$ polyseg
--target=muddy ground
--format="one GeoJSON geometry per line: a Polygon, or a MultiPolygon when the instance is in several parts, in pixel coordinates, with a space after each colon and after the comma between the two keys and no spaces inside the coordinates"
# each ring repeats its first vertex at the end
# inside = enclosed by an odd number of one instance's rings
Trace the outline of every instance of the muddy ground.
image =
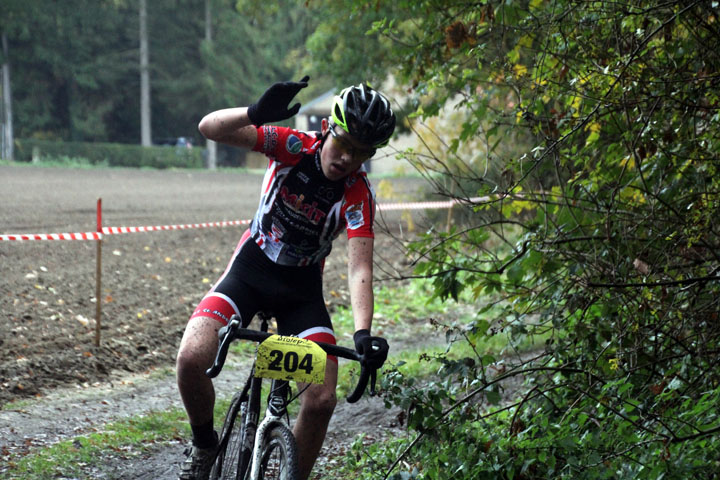
{"type": "MultiPolygon", "coordinates": [[[[106,236],[102,243],[101,346],[95,348],[96,278],[97,243],[93,241],[0,241],[0,403],[43,394],[50,390],[68,384],[89,384],[107,379],[111,371],[143,372],[151,367],[172,363],[186,320],[202,296],[223,271],[245,226],[126,234],[106,236]]],[[[137,226],[183,224],[252,218],[256,206],[261,178],[259,174],[108,169],[89,170],[11,166],[0,166],[0,233],[69,233],[96,231],[96,202],[102,197],[103,226],[137,226]]],[[[326,264],[326,297],[331,313],[337,304],[347,304],[345,244],[340,238],[326,264]]],[[[378,265],[377,274],[383,276],[388,267],[403,267],[404,255],[390,236],[379,233],[377,240],[378,261],[392,265],[378,265]]],[[[393,180],[396,192],[416,190],[418,181],[393,180]]]]}
{"type": "MultiPolygon", "coordinates": [[[[87,432],[122,416],[179,404],[171,371],[184,326],[195,305],[224,269],[244,226],[105,236],[102,244],[101,343],[95,347],[96,275],[96,241],[0,241],[0,405],[27,399],[32,401],[0,410],[0,466],[13,451],[32,449],[78,433],[87,432]]],[[[96,199],[103,198],[103,226],[136,226],[182,224],[251,218],[257,203],[261,174],[230,172],[202,172],[108,169],[73,169],[24,166],[0,166],[0,233],[70,233],[96,230],[96,199]]],[[[158,446],[150,461],[119,452],[115,462],[108,460],[102,471],[87,472],[88,478],[173,478],[182,444],[158,446]]],[[[340,453],[348,445],[331,441],[338,435],[346,439],[356,430],[358,416],[371,418],[370,425],[394,427],[393,413],[385,411],[378,401],[362,403],[360,411],[341,405],[328,438],[326,458],[340,453]]],[[[381,283],[389,271],[407,269],[407,260],[396,238],[403,229],[399,214],[385,214],[383,222],[391,234],[379,232],[376,241],[376,275],[381,283]]],[[[339,239],[326,265],[326,297],[331,313],[338,304],[347,304],[345,244],[339,239]]],[[[418,199],[424,187],[416,180],[392,180],[393,199],[418,199]]],[[[414,340],[410,329],[378,321],[376,332],[395,333],[395,347],[414,340]]],[[[220,382],[217,389],[230,391],[232,384],[220,382]]],[[[351,344],[349,337],[338,341],[351,344]]]]}

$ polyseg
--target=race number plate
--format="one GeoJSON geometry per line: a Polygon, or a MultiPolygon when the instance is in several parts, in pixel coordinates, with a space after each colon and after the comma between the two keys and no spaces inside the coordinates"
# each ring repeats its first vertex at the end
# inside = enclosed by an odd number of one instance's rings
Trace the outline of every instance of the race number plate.
{"type": "Polygon", "coordinates": [[[323,384],[325,376],[325,369],[327,354],[320,346],[309,340],[289,336],[271,335],[258,346],[255,369],[255,376],[258,377],[301,382],[323,384]]]}

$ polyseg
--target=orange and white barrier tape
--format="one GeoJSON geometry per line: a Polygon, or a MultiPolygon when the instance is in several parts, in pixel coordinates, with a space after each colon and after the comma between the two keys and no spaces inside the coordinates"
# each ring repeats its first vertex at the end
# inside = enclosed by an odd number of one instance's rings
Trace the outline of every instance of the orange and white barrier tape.
{"type": "MultiPolygon", "coordinates": [[[[98,232],[68,233],[34,234],[0,234],[0,241],[31,241],[54,240],[100,240],[105,235],[114,235],[119,234],[192,229],[248,225],[252,220],[234,220],[232,221],[206,222],[202,223],[170,225],[127,227],[106,227],[98,228],[98,232]]],[[[405,210],[439,209],[450,208],[456,205],[468,203],[466,201],[453,199],[446,201],[422,202],[413,202],[382,204],[378,204],[378,210],[382,211],[405,210]]],[[[488,199],[485,197],[467,199],[472,203],[488,199]]],[[[98,223],[100,223],[101,212],[100,202],[98,202],[98,223]]]]}
{"type": "Polygon", "coordinates": [[[465,200],[455,199],[444,201],[418,202],[390,203],[392,204],[378,204],[377,209],[381,211],[406,210],[442,209],[450,208],[456,205],[461,205],[471,203],[476,203],[489,200],[489,197],[475,197],[465,200]]]}
{"type": "Polygon", "coordinates": [[[4,235],[0,234],[0,241],[31,241],[54,240],[98,240],[102,238],[102,233],[94,232],[85,232],[83,233],[63,233],[41,234],[14,234],[4,235]]]}
{"type": "Polygon", "coordinates": [[[251,220],[236,220],[232,221],[208,222],[201,223],[173,225],[152,226],[130,227],[102,227],[102,233],[106,235],[110,235],[130,233],[137,233],[157,231],[179,230],[203,228],[221,227],[243,225],[247,225],[251,223],[251,220]]]}
{"type": "Polygon", "coordinates": [[[250,224],[251,220],[237,220],[233,221],[207,222],[202,223],[152,226],[124,227],[103,227],[101,232],[67,233],[39,234],[0,234],[0,241],[25,241],[48,240],[99,240],[106,235],[113,235],[129,233],[135,233],[192,229],[246,225],[250,224]]]}

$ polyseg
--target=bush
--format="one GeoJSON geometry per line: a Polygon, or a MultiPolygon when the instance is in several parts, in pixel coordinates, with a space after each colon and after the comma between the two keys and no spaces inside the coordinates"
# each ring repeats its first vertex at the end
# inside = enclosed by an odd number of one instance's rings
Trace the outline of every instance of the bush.
{"type": "Polygon", "coordinates": [[[63,142],[28,139],[16,139],[15,144],[16,160],[23,162],[30,162],[34,159],[41,158],[59,158],[63,157],[87,159],[92,165],[101,164],[118,167],[145,167],[162,169],[167,168],[203,168],[203,162],[202,149],[198,148],[191,149],[161,146],[145,147],[133,145],[109,143],[63,142]]]}
{"type": "MultiPolygon", "coordinates": [[[[517,338],[545,334],[548,342],[533,361],[516,362],[516,375],[522,373],[528,383],[515,404],[494,406],[491,397],[473,403],[451,389],[456,385],[471,385],[477,399],[495,384],[471,371],[451,385],[391,385],[393,402],[408,409],[408,424],[423,437],[402,459],[400,477],[411,479],[416,465],[420,478],[579,479],[707,479],[720,472],[720,368],[720,231],[717,214],[720,209],[720,99],[718,95],[720,60],[713,49],[720,41],[716,13],[703,2],[613,2],[531,1],[485,2],[487,8],[468,8],[467,2],[393,1],[414,16],[406,21],[395,14],[375,24],[375,33],[397,39],[382,60],[398,66],[396,76],[417,99],[417,110],[406,117],[426,123],[459,95],[468,114],[457,133],[436,138],[453,156],[415,154],[418,171],[448,178],[434,183],[448,197],[484,197],[472,206],[469,225],[439,233],[430,230],[408,253],[415,275],[431,277],[439,298],[455,298],[469,291],[481,301],[486,294],[502,295],[501,312],[468,326],[479,337],[494,335],[497,327],[517,338]],[[518,151],[503,148],[523,140],[530,143],[518,151]]],[[[506,357],[501,366],[505,376],[513,366],[506,357]]]]}

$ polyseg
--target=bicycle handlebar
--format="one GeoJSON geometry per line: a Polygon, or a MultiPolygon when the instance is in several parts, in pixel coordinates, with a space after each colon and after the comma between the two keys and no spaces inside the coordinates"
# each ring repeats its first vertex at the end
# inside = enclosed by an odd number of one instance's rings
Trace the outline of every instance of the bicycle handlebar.
{"type": "MultiPolygon", "coordinates": [[[[229,324],[221,328],[218,333],[219,341],[218,351],[212,367],[206,370],[206,375],[211,378],[215,378],[221,371],[225,363],[230,344],[237,339],[248,340],[256,342],[261,342],[272,335],[271,333],[241,327],[240,321],[233,316],[229,324]]],[[[341,346],[319,342],[315,342],[328,354],[347,359],[357,361],[361,364],[361,370],[358,382],[353,392],[345,398],[350,403],[354,403],[360,399],[370,380],[370,396],[376,395],[376,387],[377,371],[366,366],[361,355],[354,350],[341,346]]]]}

